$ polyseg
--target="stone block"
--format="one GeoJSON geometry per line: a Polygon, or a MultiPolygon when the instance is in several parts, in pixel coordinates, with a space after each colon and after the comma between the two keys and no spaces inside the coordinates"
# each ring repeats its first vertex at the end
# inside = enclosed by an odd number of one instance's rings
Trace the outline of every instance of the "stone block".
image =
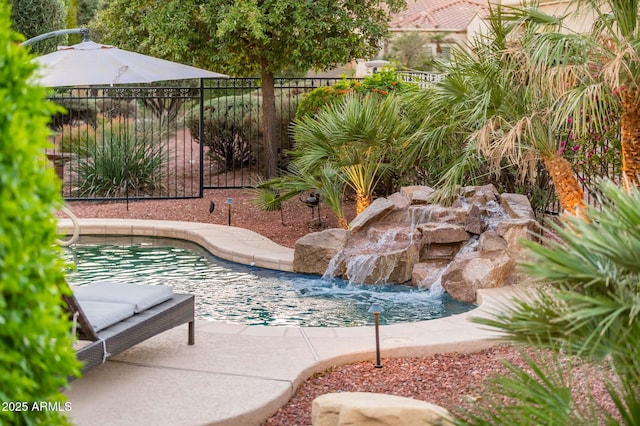
{"type": "Polygon", "coordinates": [[[418,226],[418,228],[422,233],[422,242],[427,245],[434,244],[442,244],[459,243],[468,241],[470,237],[463,226],[446,223],[427,223],[418,226]]]}
{"type": "Polygon", "coordinates": [[[442,285],[450,296],[457,300],[468,303],[477,303],[476,289],[500,287],[511,284],[515,270],[515,263],[506,251],[493,254],[480,254],[478,251],[457,256],[448,266],[442,277],[442,285]]]}
{"type": "Polygon", "coordinates": [[[326,270],[332,258],[342,250],[346,245],[349,238],[349,234],[347,230],[335,228],[308,234],[298,240],[295,244],[294,248],[293,271],[301,273],[322,275],[326,270]]]}
{"type": "Polygon", "coordinates": [[[423,245],[422,249],[420,253],[420,261],[424,261],[442,259],[446,259],[450,260],[453,259],[460,249],[461,245],[460,243],[456,243],[452,244],[439,244],[423,245]]]}
{"type": "Polygon", "coordinates": [[[504,193],[500,197],[500,205],[511,219],[526,219],[535,220],[535,214],[532,208],[529,200],[524,194],[504,193]]]}
{"type": "Polygon", "coordinates": [[[406,196],[411,200],[411,204],[426,204],[430,203],[433,197],[435,191],[433,188],[426,186],[405,186],[407,187],[402,187],[400,192],[406,196]]]}
{"type": "Polygon", "coordinates": [[[447,410],[437,405],[409,398],[392,395],[361,392],[342,392],[322,395],[313,400],[312,406],[312,426],[355,426],[359,425],[394,426],[413,426],[417,425],[430,426],[454,426],[454,420],[447,410]]]}
{"type": "Polygon", "coordinates": [[[395,205],[390,201],[385,198],[377,198],[361,213],[352,220],[349,226],[352,233],[356,233],[370,223],[374,221],[379,221],[390,212],[395,209],[395,205]]]}
{"type": "Polygon", "coordinates": [[[425,262],[417,263],[413,266],[411,284],[423,288],[430,288],[436,281],[440,279],[442,274],[449,263],[444,260],[436,260],[425,262]]]}

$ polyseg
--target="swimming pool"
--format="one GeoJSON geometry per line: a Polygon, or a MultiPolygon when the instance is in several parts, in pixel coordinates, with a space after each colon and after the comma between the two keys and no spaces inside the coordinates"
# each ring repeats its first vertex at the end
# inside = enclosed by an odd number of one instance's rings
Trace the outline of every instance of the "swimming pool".
{"type": "Polygon", "coordinates": [[[115,281],[170,285],[177,293],[190,293],[196,296],[196,318],[249,325],[335,327],[373,325],[373,316],[367,312],[372,303],[380,303],[385,310],[380,316],[380,325],[434,319],[468,311],[476,306],[452,300],[447,294],[401,285],[351,285],[340,279],[324,280],[319,277],[271,270],[229,262],[213,256],[197,244],[177,239],[109,236],[92,237],[82,236],[78,243],[65,249],[65,259],[75,264],[75,268],[67,273],[69,284],[80,285],[93,281],[106,279],[115,281]]]}

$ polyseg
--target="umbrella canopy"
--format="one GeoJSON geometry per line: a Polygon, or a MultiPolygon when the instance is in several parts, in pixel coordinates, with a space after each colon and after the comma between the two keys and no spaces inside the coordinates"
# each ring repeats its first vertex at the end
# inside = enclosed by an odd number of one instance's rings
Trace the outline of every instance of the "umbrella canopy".
{"type": "Polygon", "coordinates": [[[37,84],[47,87],[102,85],[145,83],[169,80],[179,80],[201,78],[223,78],[229,76],[125,50],[87,40],[72,46],[59,46],[57,51],[33,59],[41,66],[36,77],[37,84]]]}

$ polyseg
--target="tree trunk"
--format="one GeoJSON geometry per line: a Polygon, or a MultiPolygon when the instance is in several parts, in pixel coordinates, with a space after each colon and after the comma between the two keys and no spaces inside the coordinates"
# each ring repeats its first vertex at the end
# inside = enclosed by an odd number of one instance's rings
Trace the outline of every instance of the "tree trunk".
{"type": "Polygon", "coordinates": [[[373,198],[370,194],[365,194],[357,193],[356,196],[356,215],[358,215],[364,211],[372,202],[373,198]]]}
{"type": "Polygon", "coordinates": [[[637,186],[639,185],[640,167],[640,91],[636,89],[626,89],[622,95],[622,106],[623,106],[621,126],[622,169],[625,187],[631,184],[637,186]]]}
{"type": "Polygon", "coordinates": [[[276,176],[277,172],[278,158],[278,144],[276,138],[276,109],[274,87],[274,75],[263,65],[261,76],[262,95],[263,131],[263,146],[264,158],[263,171],[265,179],[270,179],[276,176]]]}
{"type": "Polygon", "coordinates": [[[340,216],[336,219],[338,219],[338,224],[340,228],[345,229],[349,229],[349,225],[345,217],[341,216],[340,216]]]}
{"type": "Polygon", "coordinates": [[[563,211],[575,216],[584,217],[586,210],[586,206],[583,199],[584,194],[582,188],[577,180],[569,162],[558,154],[544,157],[543,160],[555,187],[556,194],[560,202],[561,208],[563,211]]]}

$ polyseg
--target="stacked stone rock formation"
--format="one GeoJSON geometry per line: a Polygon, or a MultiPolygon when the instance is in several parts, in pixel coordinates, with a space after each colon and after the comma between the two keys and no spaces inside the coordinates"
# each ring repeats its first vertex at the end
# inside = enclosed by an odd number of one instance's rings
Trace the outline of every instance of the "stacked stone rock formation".
{"type": "Polygon", "coordinates": [[[430,287],[439,281],[444,289],[455,299],[470,303],[476,302],[476,289],[498,287],[512,283],[517,277],[516,264],[522,260],[523,252],[518,242],[519,238],[533,238],[538,228],[534,213],[527,198],[518,194],[499,194],[493,185],[463,188],[458,197],[449,208],[432,202],[434,190],[425,186],[406,187],[386,198],[378,198],[350,223],[350,230],[332,229],[306,235],[295,243],[293,268],[296,272],[321,275],[340,276],[354,283],[410,283],[417,286],[430,287]]]}

